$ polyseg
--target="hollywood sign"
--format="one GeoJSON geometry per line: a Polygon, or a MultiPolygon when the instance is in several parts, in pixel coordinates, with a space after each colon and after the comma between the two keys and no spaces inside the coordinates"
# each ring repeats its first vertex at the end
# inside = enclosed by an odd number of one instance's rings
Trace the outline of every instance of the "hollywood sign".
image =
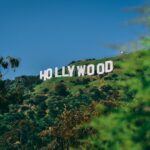
{"type": "Polygon", "coordinates": [[[40,71],[40,79],[46,81],[44,80],[51,79],[53,77],[59,78],[62,77],[71,77],[75,76],[75,75],[79,77],[84,76],[103,75],[101,74],[108,73],[112,72],[114,67],[113,66],[113,61],[109,60],[110,61],[106,61],[103,63],[99,63],[96,65],[92,64],[84,65],[74,66],[76,65],[64,66],[60,69],[57,67],[53,68],[55,69],[49,68],[43,71],[40,71]]]}

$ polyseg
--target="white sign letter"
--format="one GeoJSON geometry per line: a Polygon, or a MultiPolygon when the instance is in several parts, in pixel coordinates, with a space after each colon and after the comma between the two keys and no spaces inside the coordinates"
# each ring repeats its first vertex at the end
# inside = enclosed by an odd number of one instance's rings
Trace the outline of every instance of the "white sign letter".
{"type": "Polygon", "coordinates": [[[58,67],[55,67],[55,77],[62,77],[62,75],[59,75],[58,72],[58,67]]]}
{"type": "Polygon", "coordinates": [[[69,76],[72,77],[73,75],[74,70],[75,66],[74,65],[72,66],[68,66],[68,68],[69,76]]]}
{"type": "Polygon", "coordinates": [[[113,61],[106,61],[105,64],[105,72],[108,73],[112,71],[113,71],[113,61]]]}
{"type": "Polygon", "coordinates": [[[47,79],[51,79],[52,77],[52,73],[53,75],[52,70],[51,68],[50,68],[46,70],[47,74],[47,79]]]}
{"type": "Polygon", "coordinates": [[[78,76],[84,76],[85,74],[85,70],[86,66],[85,65],[83,66],[77,66],[78,74],[78,76]]]}
{"type": "Polygon", "coordinates": [[[88,76],[94,75],[95,71],[95,66],[92,64],[91,64],[87,66],[87,75],[90,75],[88,76]]]}
{"type": "Polygon", "coordinates": [[[100,75],[104,73],[105,69],[104,68],[104,64],[103,63],[99,63],[98,65],[97,63],[97,74],[100,75]]]}
{"type": "Polygon", "coordinates": [[[40,79],[45,81],[47,78],[47,71],[45,69],[44,71],[40,71],[40,79]]]}

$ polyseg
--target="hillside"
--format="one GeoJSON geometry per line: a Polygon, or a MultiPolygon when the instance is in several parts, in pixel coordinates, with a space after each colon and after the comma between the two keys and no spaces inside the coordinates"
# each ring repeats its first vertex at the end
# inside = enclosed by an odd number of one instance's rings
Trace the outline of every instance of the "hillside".
{"type": "Polygon", "coordinates": [[[114,68],[113,72],[99,76],[93,76],[61,78],[53,78],[44,82],[39,80],[39,77],[29,77],[25,76],[17,78],[13,81],[1,81],[1,85],[0,118],[0,149],[12,150],[23,149],[29,149],[58,150],[79,149],[110,149],[110,147],[115,150],[118,149],[123,149],[124,145],[131,149],[135,146],[137,150],[140,149],[150,149],[150,121],[147,119],[150,114],[150,101],[149,97],[150,87],[150,50],[142,50],[128,54],[123,54],[119,56],[99,60],[91,59],[71,62],[70,65],[96,64],[108,60],[113,60],[114,64],[114,68]],[[139,115],[140,119],[136,114],[136,111],[130,112],[130,110],[136,110],[140,104],[142,111],[147,110],[139,115]],[[129,125],[126,119],[127,117],[132,126],[127,131],[121,130],[129,125]],[[114,139],[119,141],[117,146],[113,139],[114,134],[119,134],[118,139],[114,138],[114,139]],[[143,137],[143,139],[132,135],[132,131],[143,137]],[[142,130],[141,127],[143,127],[142,122],[147,126],[142,130]],[[137,123],[132,118],[135,114],[137,123]],[[125,122],[124,126],[121,124],[121,120],[125,122]],[[97,117],[96,121],[92,119],[97,117]],[[124,110],[128,110],[125,114],[124,110]],[[118,129],[119,124],[121,127],[118,129]],[[113,119],[115,120],[113,125],[113,119]],[[84,138],[85,142],[82,141],[84,138]],[[6,92],[4,89],[5,86],[6,92]]]}

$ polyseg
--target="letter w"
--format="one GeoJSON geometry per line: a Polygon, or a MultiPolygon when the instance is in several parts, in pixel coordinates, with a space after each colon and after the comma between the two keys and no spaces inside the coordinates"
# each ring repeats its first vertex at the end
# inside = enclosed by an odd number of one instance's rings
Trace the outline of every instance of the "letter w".
{"type": "Polygon", "coordinates": [[[84,76],[85,74],[85,70],[86,66],[85,65],[83,66],[77,66],[78,76],[84,76]]]}

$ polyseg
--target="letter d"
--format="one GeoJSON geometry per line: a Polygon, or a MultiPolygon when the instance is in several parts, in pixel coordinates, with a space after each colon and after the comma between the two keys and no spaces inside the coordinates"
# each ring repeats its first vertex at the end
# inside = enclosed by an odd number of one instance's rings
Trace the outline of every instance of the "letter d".
{"type": "Polygon", "coordinates": [[[109,73],[109,72],[113,71],[113,67],[114,69],[113,65],[113,61],[106,61],[105,64],[105,73],[109,73]]]}

